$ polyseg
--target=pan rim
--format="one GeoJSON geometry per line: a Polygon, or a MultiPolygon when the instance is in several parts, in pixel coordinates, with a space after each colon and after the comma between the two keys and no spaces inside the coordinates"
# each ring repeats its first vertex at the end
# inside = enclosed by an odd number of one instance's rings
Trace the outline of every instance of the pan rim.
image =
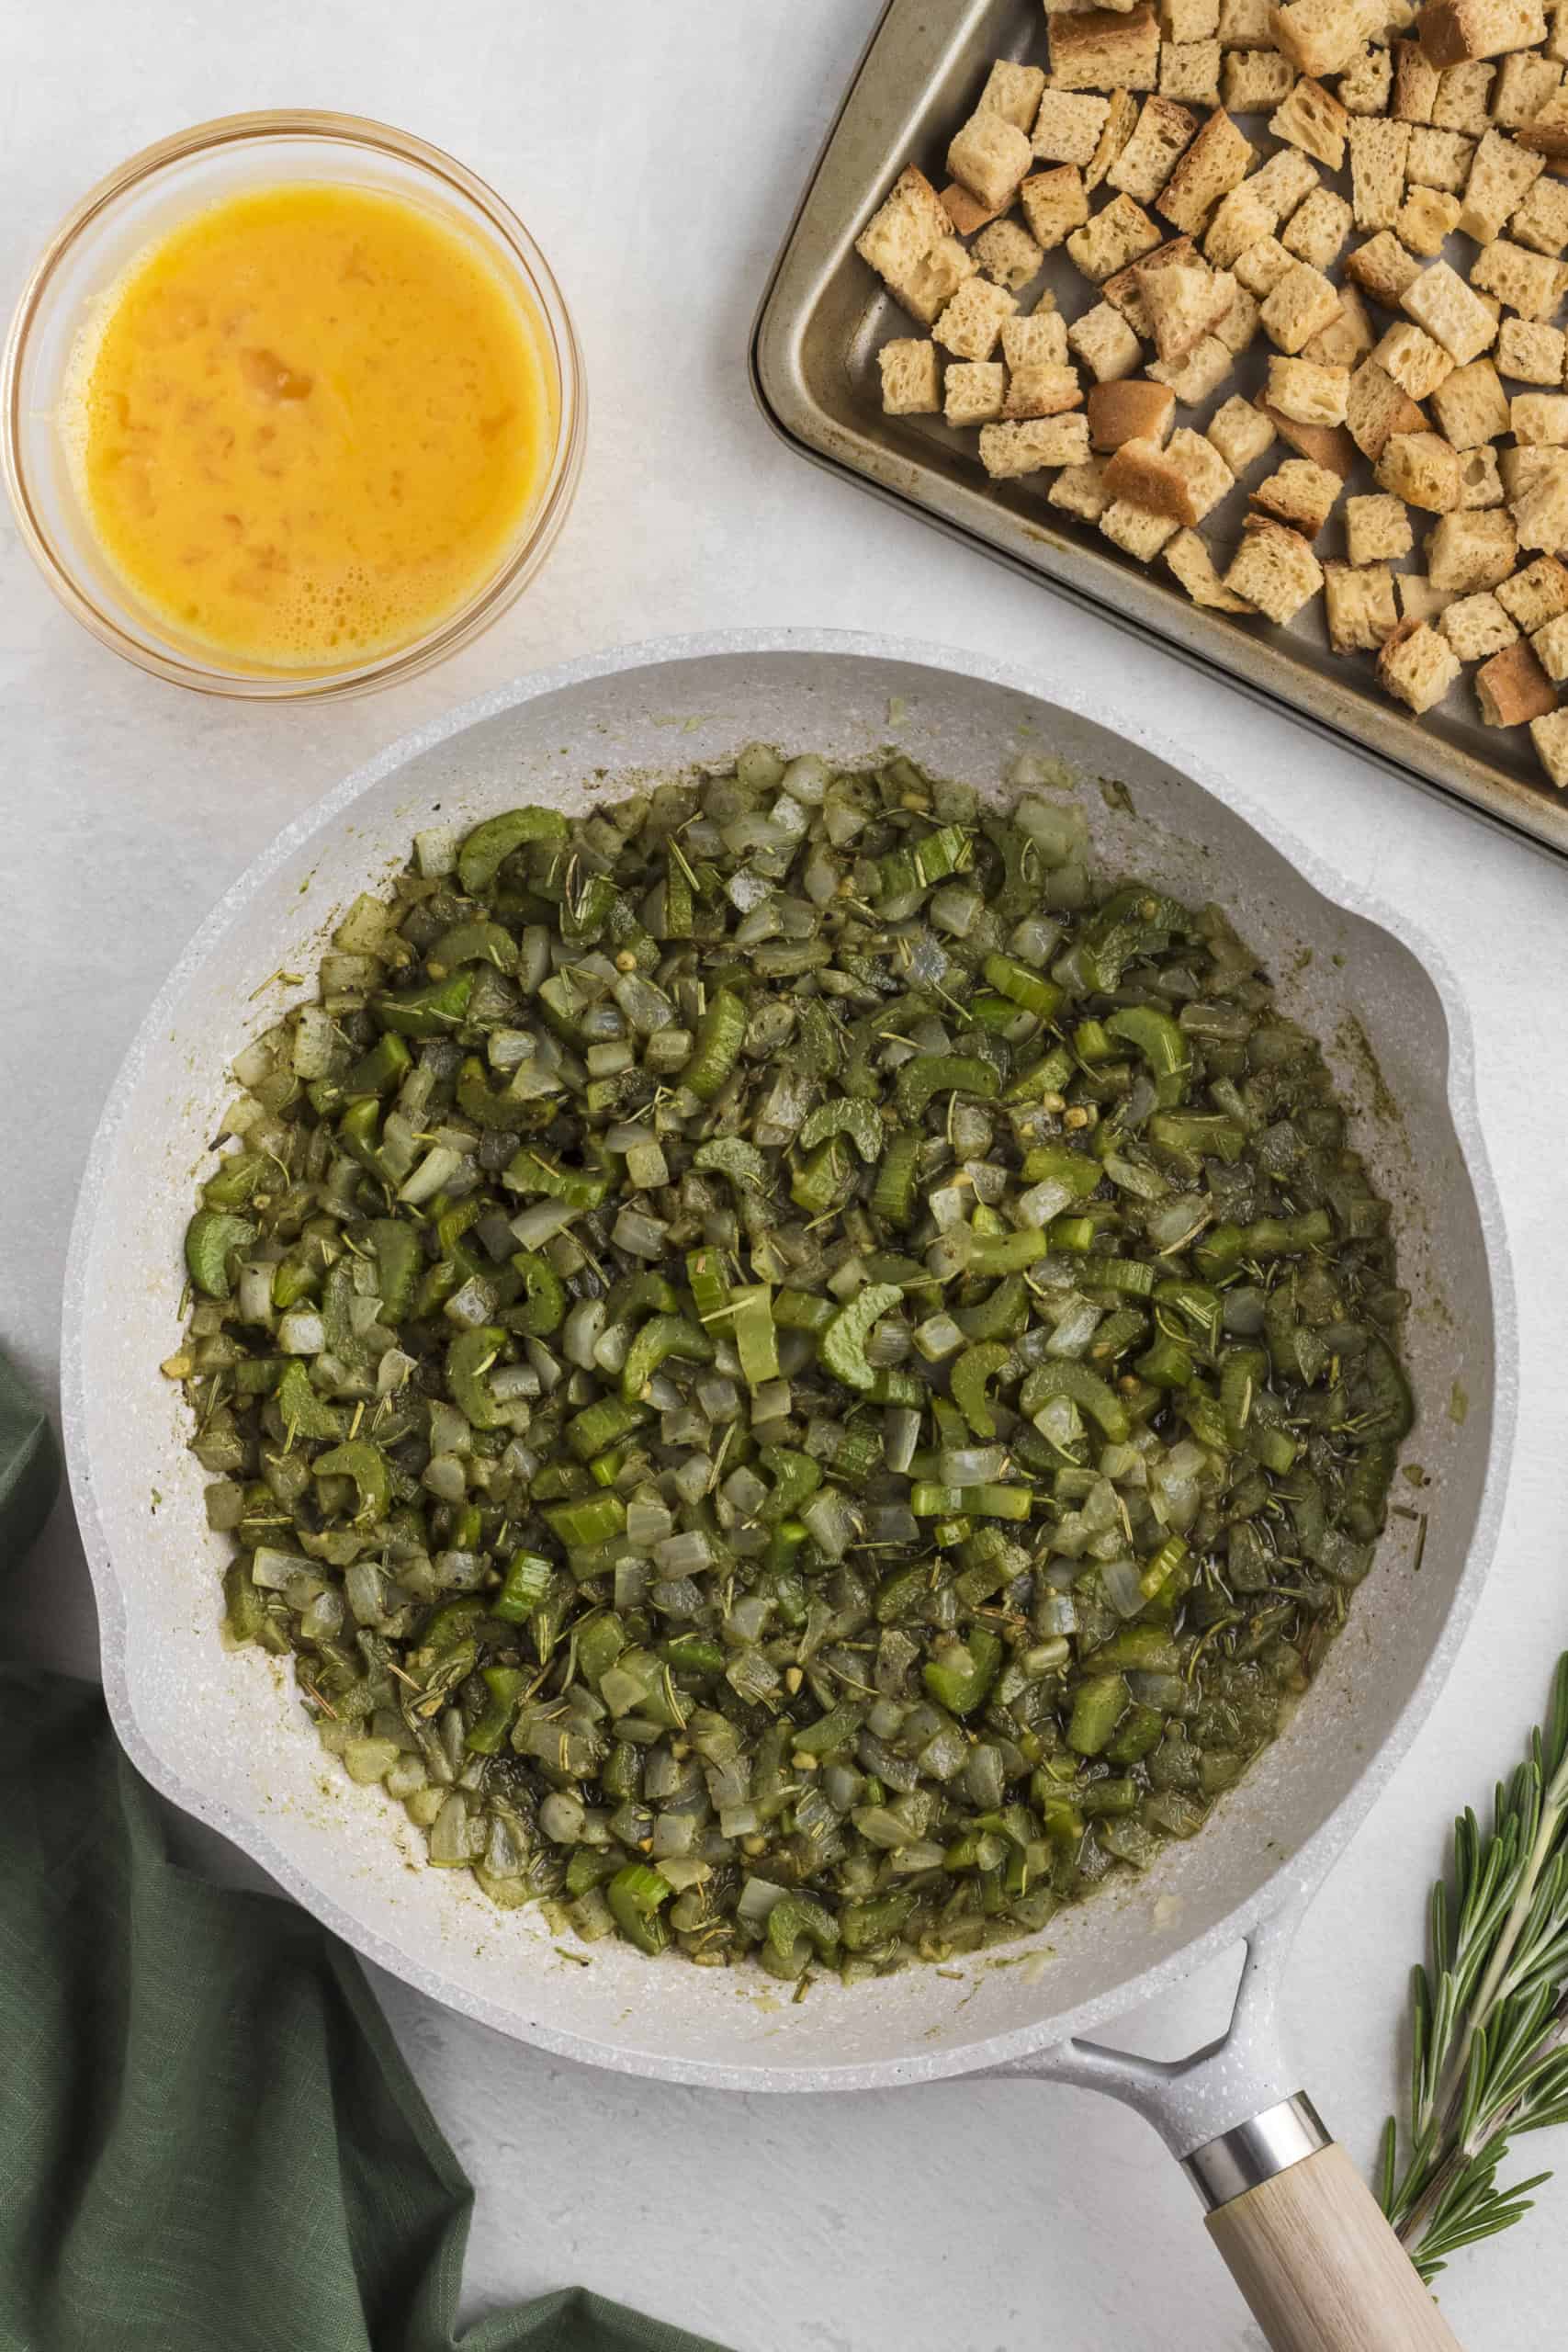
{"type": "Polygon", "coordinates": [[[944,2079],[1009,2065],[1104,2024],[1198,1971],[1268,1919],[1311,1894],[1369,1812],[1434,1707],[1475,1610],[1496,1544],[1514,1439],[1518,1384],[1516,1300],[1499,1198],[1483,1141],[1474,1084],[1474,1043],[1464,997],[1443,953],[1421,928],[1321,858],[1206,760],[1145,724],[1134,702],[1080,695],[1071,681],[1042,683],[1021,667],[928,641],[872,634],[791,628],[682,634],[637,641],[525,674],[409,731],[351,773],[287,825],[225,892],[182,951],[139,1026],[109,1091],[90,1148],[73,1223],[62,1295],[61,1402],[71,1490],[99,1612],[104,1693],[117,1734],[136,1768],[162,1794],[228,1839],[360,1954],[449,2007],[553,2054],[646,2078],[714,2088],[780,2092],[843,2091],[944,2079]],[[1311,1837],[1204,1933],[1093,2000],[993,2037],[853,2064],[797,2067],[730,2064],[640,2050],[528,2018],[460,1985],[344,1911],[332,1894],[275,1846],[264,1825],[168,1767],[139,1724],[127,1664],[126,1603],[96,1503],[86,1444],[86,1288],[111,1153],[133,1109],[142,1051],[179,1004],[195,972],[253,899],[299,850],[337,825],[364,793],[418,757],[481,723],[563,690],[662,664],[735,655],[750,660],[783,654],[896,662],[1047,701],[1103,726],[1199,785],[1256,831],[1324,899],[1383,930],[1412,954],[1437,992],[1450,1033],[1444,1095],[1476,1200],[1493,1306],[1495,1362],[1485,1477],[1469,1551],[1444,1623],[1408,1701],[1346,1795],[1311,1837]]]}

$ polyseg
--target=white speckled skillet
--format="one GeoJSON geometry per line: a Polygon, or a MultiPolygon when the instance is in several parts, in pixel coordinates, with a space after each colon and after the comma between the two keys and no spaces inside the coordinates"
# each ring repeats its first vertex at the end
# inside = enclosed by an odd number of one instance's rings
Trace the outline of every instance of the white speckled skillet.
{"type": "MultiPolygon", "coordinates": [[[[1329,2157],[1274,2028],[1276,1967],[1298,1911],[1374,1800],[1436,1698],[1472,1610],[1495,1537],[1514,1419],[1515,1318],[1500,1222],[1475,1114],[1468,1019],[1441,956],[1408,925],[1289,841],[1224,774],[1162,746],[1131,677],[1122,707],[1089,711],[1070,679],[1028,676],[961,653],[863,637],[772,631],[671,640],[619,650],[520,681],[398,742],[291,826],[234,887],[182,956],[126,1059],[94,1142],[72,1240],[64,1317],[64,1408],[73,1489],[99,1600],[107,1701],[127,1750],[155,1786],[237,1843],[351,1944],[441,2000],[550,2051],[651,2076],[751,2090],[844,2090],[998,2071],[1092,2083],[1138,2105],[1233,2217],[1286,2184],[1325,2179],[1329,2157]],[[224,1541],[208,1532],[177,1390],[155,1372],[175,1335],[183,1230],[235,1050],[264,1023],[269,974],[310,970],[344,901],[389,877],[434,809],[460,825],[525,799],[578,807],[639,776],[726,758],[756,739],[858,760],[894,741],[936,771],[995,789],[1021,750],[1050,750],[1078,773],[1101,866],[1226,902],[1276,978],[1284,1006],[1322,1037],[1378,1181],[1395,1204],[1421,1418],[1408,1451],[1427,1468],[1429,1527],[1418,1575],[1410,1519],[1394,1519],[1342,1637],[1289,1727],[1197,1839],[1170,1849],[1149,1873],[1053,1922],[1038,1947],[845,1990],[826,1980],[793,2007],[750,1972],[704,1972],[599,1944],[587,1969],[559,1955],[542,1918],[494,1911],[465,1875],[414,1868],[423,1843],[377,1792],[357,1790],[321,1757],[280,1670],[219,1642],[217,1585],[224,1541]],[[1097,2052],[1081,2036],[1245,1938],[1253,1955],[1224,2042],[1174,2070],[1097,2052]],[[1126,785],[1134,814],[1099,791],[1100,775],[1126,785]]],[[[1425,2337],[1285,2333],[1269,2318],[1280,2344],[1418,2343],[1425,2337]]]]}

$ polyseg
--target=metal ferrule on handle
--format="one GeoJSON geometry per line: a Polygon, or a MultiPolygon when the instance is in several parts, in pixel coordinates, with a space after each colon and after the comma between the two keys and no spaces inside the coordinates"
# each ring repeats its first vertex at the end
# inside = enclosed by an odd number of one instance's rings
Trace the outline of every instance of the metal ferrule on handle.
{"type": "Polygon", "coordinates": [[[1304,2092],[1298,2092],[1201,2145],[1181,2160],[1208,2211],[1213,2212],[1331,2144],[1331,2136],[1304,2092]]]}

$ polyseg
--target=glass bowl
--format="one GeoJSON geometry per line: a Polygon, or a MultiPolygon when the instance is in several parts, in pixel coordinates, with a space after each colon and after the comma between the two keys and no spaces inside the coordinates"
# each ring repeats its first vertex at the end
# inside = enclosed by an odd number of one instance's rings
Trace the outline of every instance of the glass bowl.
{"type": "Polygon", "coordinates": [[[485,184],[443,151],[377,121],[321,111],[272,111],[225,117],[179,132],[136,154],[97,185],[66,219],[32,272],[12,322],[0,368],[0,461],[23,538],[62,602],[101,642],[158,677],[200,692],[264,700],[338,698],[410,677],[475,638],[513,602],[541,567],[565,520],[581,468],[587,401],[580,353],[565,300],[543,254],[513,213],[485,184]],[[347,184],[411,200],[478,245],[514,292],[538,352],[551,398],[554,444],[536,495],[493,572],[457,608],[408,643],[335,666],[247,666],[187,639],[141,604],[106,561],[77,495],[60,421],[67,375],[79,334],[97,303],[140,251],[201,209],[241,192],[292,180],[347,184]]]}

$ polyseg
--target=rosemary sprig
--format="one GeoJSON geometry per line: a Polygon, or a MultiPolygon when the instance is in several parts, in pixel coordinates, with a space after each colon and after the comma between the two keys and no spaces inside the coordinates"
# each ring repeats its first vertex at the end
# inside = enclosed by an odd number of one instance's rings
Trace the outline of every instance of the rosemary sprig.
{"type": "Polygon", "coordinates": [[[1472,1809],[1455,1822],[1450,1869],[1433,1888],[1429,1910],[1430,1963],[1413,1972],[1411,2085],[1403,2174],[1398,2118],[1389,2117],[1381,2143],[1379,2191],[1383,2208],[1423,2278],[1434,2278],[1455,2249],[1504,2230],[1531,2209],[1529,2193],[1551,2176],[1544,2172],[1502,2188],[1495,2178],[1514,2135],[1568,2121],[1568,1657],[1557,1665],[1545,1723],[1532,1732],[1525,1758],[1495,1793],[1492,1828],[1484,1832],[1472,1809]]]}

